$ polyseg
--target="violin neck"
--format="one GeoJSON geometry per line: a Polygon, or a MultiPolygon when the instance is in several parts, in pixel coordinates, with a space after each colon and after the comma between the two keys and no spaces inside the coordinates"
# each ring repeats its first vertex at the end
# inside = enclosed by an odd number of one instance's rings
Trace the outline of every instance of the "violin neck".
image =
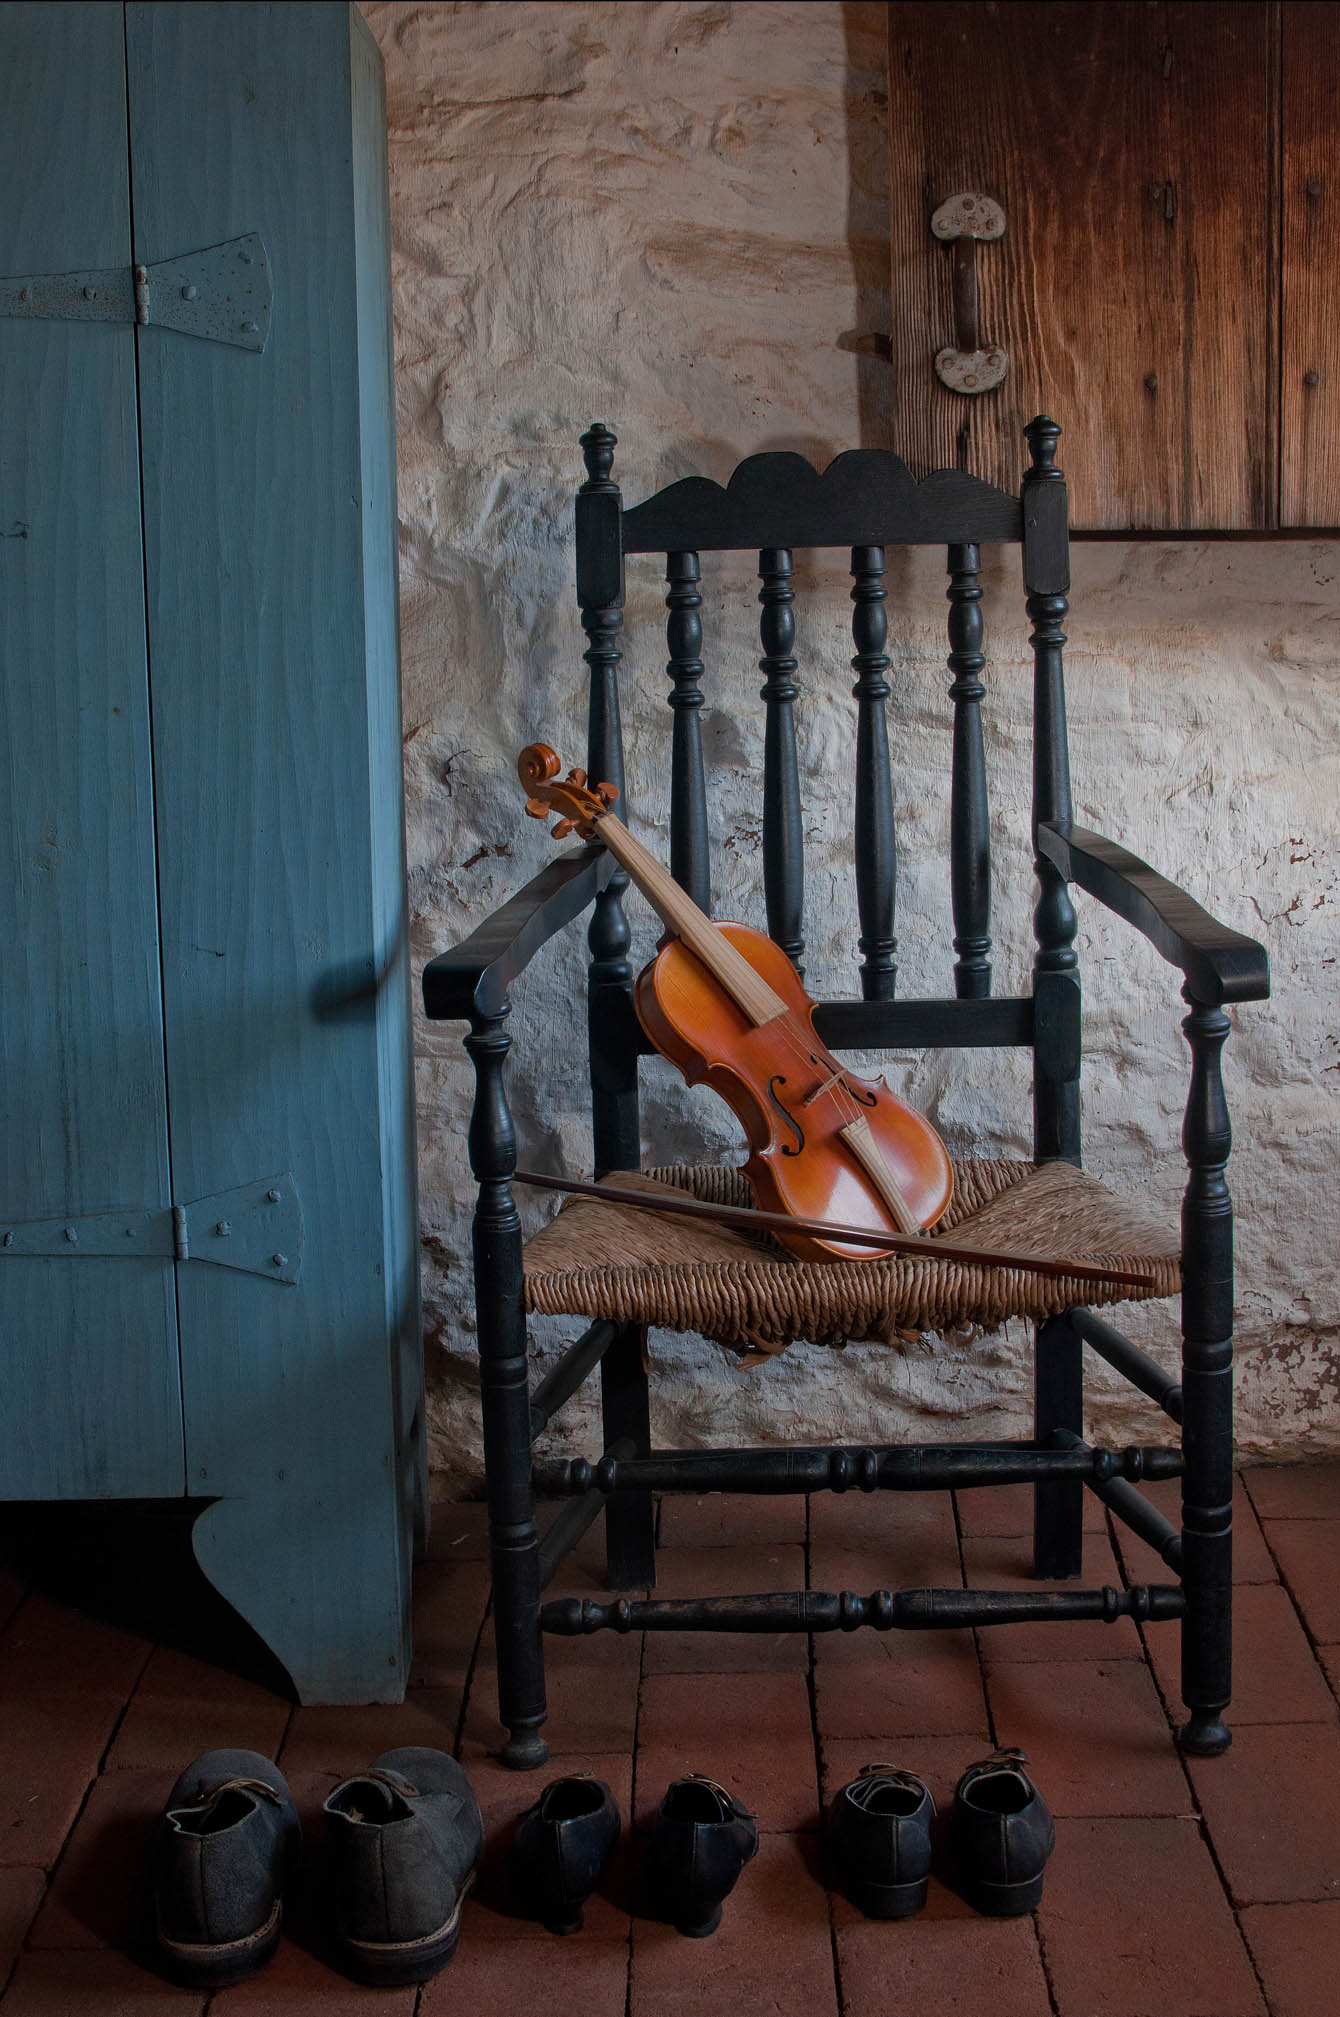
{"type": "Polygon", "coordinates": [[[608,813],[597,823],[596,832],[659,916],[669,932],[683,941],[756,1027],[764,1025],[787,1011],[787,1004],[764,980],[718,927],[695,904],[662,865],[631,834],[616,814],[608,813]]]}

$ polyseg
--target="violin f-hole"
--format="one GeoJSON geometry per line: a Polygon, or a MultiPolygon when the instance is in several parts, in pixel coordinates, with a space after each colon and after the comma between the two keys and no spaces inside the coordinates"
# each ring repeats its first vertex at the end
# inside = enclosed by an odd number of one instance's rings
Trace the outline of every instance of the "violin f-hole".
{"type": "Polygon", "coordinates": [[[805,1137],[802,1129],[793,1116],[778,1097],[775,1087],[786,1084],[786,1075],[774,1074],[767,1082],[767,1093],[776,1111],[791,1129],[796,1138],[796,1147],[791,1147],[782,1143],[781,1152],[784,1156],[797,1156],[805,1149],[805,1137]]]}

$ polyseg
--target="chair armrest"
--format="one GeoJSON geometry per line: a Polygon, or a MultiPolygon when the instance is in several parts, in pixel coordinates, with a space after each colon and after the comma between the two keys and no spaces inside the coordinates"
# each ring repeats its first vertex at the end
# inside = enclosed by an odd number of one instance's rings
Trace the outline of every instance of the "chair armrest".
{"type": "Polygon", "coordinates": [[[1263,946],[1217,922],[1189,895],[1118,844],[1090,830],[1061,821],[1040,822],[1037,837],[1038,850],[1067,878],[1137,928],[1164,958],[1183,972],[1190,996],[1207,1005],[1266,998],[1270,992],[1267,954],[1263,946]]]}
{"type": "Polygon", "coordinates": [[[423,973],[424,1007],[429,1019],[471,1019],[473,1015],[496,1016],[505,1008],[508,987],[549,939],[582,913],[609,880],[617,865],[604,847],[589,846],[557,858],[481,924],[463,942],[431,959],[423,973]]]}

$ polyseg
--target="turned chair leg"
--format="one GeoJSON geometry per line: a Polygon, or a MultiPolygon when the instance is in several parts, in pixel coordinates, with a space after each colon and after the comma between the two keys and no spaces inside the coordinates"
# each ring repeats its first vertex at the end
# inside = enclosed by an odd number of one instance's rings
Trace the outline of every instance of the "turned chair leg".
{"type": "Polygon", "coordinates": [[[1182,1696],[1190,1717],[1179,1738],[1185,1751],[1212,1756],[1228,1748],[1232,1737],[1222,1715],[1231,1698],[1233,1429],[1233,1213],[1224,1170],[1232,1143],[1218,1056],[1231,1026],[1222,1008],[1198,1004],[1188,992],[1191,1011],[1182,1024],[1192,1052],[1193,1068],[1182,1137],[1189,1173],[1182,1209],[1183,1451],[1182,1577],[1186,1606],[1182,1630],[1182,1696]]]}
{"type": "MultiPolygon", "coordinates": [[[[1035,1353],[1035,1438],[1044,1447],[1057,1429],[1083,1437],[1083,1344],[1062,1315],[1045,1321],[1037,1330],[1035,1353]]],[[[1034,1488],[1034,1575],[1041,1580],[1078,1577],[1082,1571],[1084,1484],[1077,1480],[1038,1484],[1034,1488]]]]}
{"type": "Polygon", "coordinates": [[[539,1621],[540,1584],[538,1543],[533,1508],[526,1326],[523,1296],[522,1234],[509,1181],[516,1167],[514,1135],[501,1068],[511,1043],[503,1028],[506,1007],[499,1015],[475,1014],[464,1044],[475,1066],[477,1087],[469,1134],[470,1163],[480,1186],[473,1226],[474,1266],[500,1719],[510,1733],[501,1755],[504,1763],[516,1769],[534,1769],[547,1761],[549,1749],[539,1731],[546,1717],[543,1652],[539,1621]]]}
{"type": "MultiPolygon", "coordinates": [[[[639,1456],[650,1454],[649,1393],[645,1357],[647,1332],[643,1326],[623,1325],[600,1363],[604,1442],[607,1449],[624,1438],[632,1441],[639,1456]]],[[[650,1491],[613,1493],[606,1508],[606,1571],[608,1587],[619,1590],[653,1587],[655,1582],[654,1506],[650,1491]]]]}

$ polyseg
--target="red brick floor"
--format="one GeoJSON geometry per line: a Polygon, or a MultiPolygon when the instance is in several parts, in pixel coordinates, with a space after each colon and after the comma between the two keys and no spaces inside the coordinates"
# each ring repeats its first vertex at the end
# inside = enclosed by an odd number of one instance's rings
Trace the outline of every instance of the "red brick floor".
{"type": "MultiPolygon", "coordinates": [[[[1024,1626],[1012,1632],[755,1638],[686,1634],[550,1642],[550,1767],[521,1777],[498,1765],[486,1552],[480,1508],[438,1507],[430,1556],[416,1576],[414,1677],[406,1703],[392,1708],[296,1708],[263,1686],[115,1623],[92,1619],[0,1570],[0,2016],[259,2017],[274,2013],[583,2017],[693,2017],[705,2011],[804,2017],[1249,2017],[1333,2017],[1340,2006],[1340,1465],[1246,1471],[1237,1492],[1236,1736],[1225,1758],[1182,1762],[1170,1738],[1178,1707],[1176,1626],[1024,1626]],[[454,1749],[472,1773],[490,1842],[455,1962],[423,1989],[374,1992],[347,1983],[323,1958],[319,1811],[334,1780],[401,1741],[454,1749]],[[162,1983],[147,1957],[143,1869],[156,1818],[175,1774],[200,1749],[242,1743],[275,1756],[291,1780],[313,1850],[278,1958],[248,1983],[209,1998],[162,1983]],[[946,1811],[959,1773],[994,1742],[1023,1744],[1057,1818],[1057,1843],[1037,1916],[1012,1923],[979,1919],[937,1875],[924,1914],[900,1925],[868,1921],[824,1883],[820,1803],[868,1760],[891,1759],[923,1772],[946,1811]],[[756,1812],[763,1837],[713,1939],[692,1943],[643,1913],[637,1881],[641,1833],[670,1777],[692,1768],[724,1779],[756,1812]],[[514,1912],[499,1879],[509,1828],[550,1776],[580,1768],[611,1783],[628,1826],[622,1851],[576,1936],[558,1940],[514,1912]]],[[[1029,1495],[1013,1491],[948,1498],[667,1502],[661,1513],[662,1589],[672,1595],[811,1585],[860,1589],[962,1578],[1017,1589],[1029,1581],[1029,1495]]],[[[1090,1504],[1085,1580],[1163,1578],[1162,1566],[1090,1504]]],[[[600,1587],[595,1533],[559,1576],[565,1589],[600,1587]]],[[[1176,1487],[1154,1488],[1172,1511],[1176,1487]]]]}

